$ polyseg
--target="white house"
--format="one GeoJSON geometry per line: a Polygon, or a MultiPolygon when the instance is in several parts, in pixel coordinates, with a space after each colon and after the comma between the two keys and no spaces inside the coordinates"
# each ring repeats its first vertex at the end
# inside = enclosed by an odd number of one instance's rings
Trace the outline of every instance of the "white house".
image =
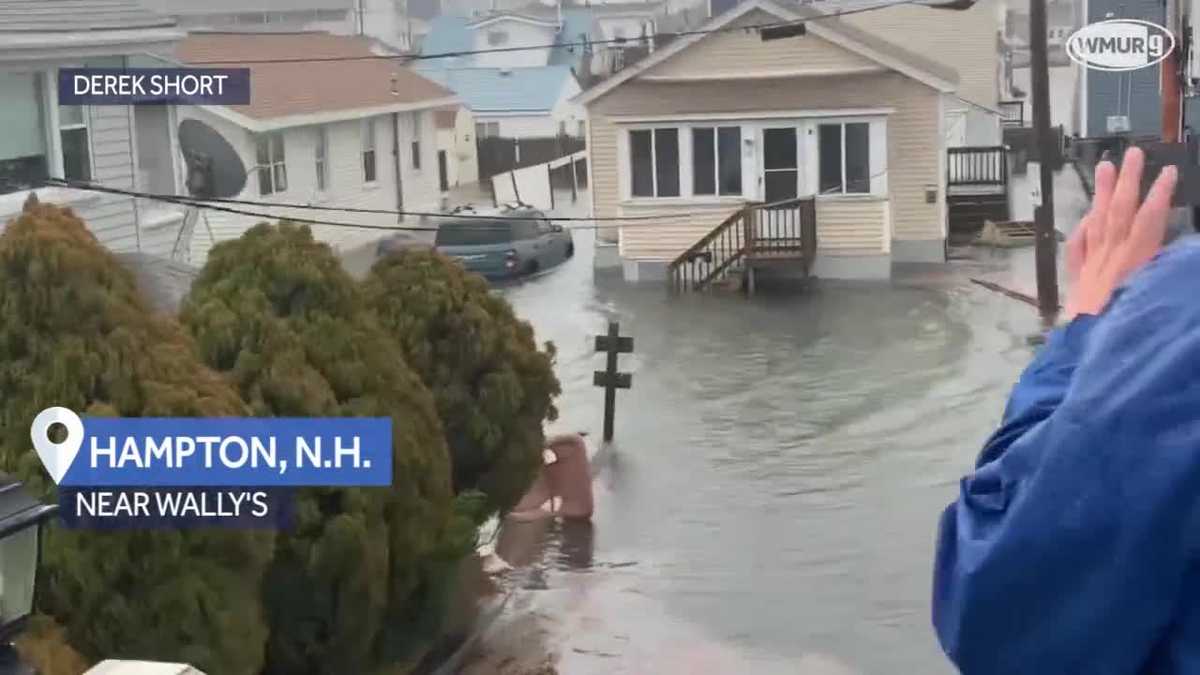
{"type": "Polygon", "coordinates": [[[582,90],[570,67],[565,65],[506,69],[490,68],[451,68],[447,69],[421,68],[420,73],[457,94],[473,114],[478,137],[541,138],[562,135],[582,136],[586,118],[585,108],[571,100],[582,90]]]}
{"type": "MultiPolygon", "coordinates": [[[[405,67],[383,59],[357,58],[372,55],[368,38],[322,34],[223,34],[193,34],[180,43],[178,57],[185,63],[245,64],[251,68],[253,95],[250,105],[188,108],[180,114],[209,123],[231,143],[250,173],[241,199],[266,202],[395,211],[433,211],[440,206],[436,138],[435,109],[459,103],[454,94],[405,67]],[[267,63],[263,60],[311,57],[317,60],[267,63]]],[[[191,244],[192,263],[201,264],[213,242],[236,237],[263,218],[208,212],[195,229],[191,244]]],[[[391,214],[331,212],[261,205],[252,209],[275,218],[321,220],[370,225],[417,224],[417,220],[391,214]]],[[[338,249],[352,247],[381,237],[381,231],[314,224],[314,235],[338,249]]]]}
{"type": "Polygon", "coordinates": [[[57,72],[60,68],[87,66],[118,67],[153,64],[152,54],[169,54],[182,35],[170,18],[147,11],[131,0],[108,0],[102,3],[80,3],[73,0],[7,0],[0,7],[0,227],[18,213],[30,190],[36,191],[41,201],[69,205],[83,218],[102,244],[117,252],[152,248],[163,233],[177,230],[182,216],[178,209],[128,197],[52,187],[40,187],[48,176],[94,182],[110,187],[176,194],[184,179],[176,156],[176,108],[168,106],[59,106],[57,92],[57,72]]]}
{"type": "Polygon", "coordinates": [[[193,0],[139,0],[147,7],[176,18],[180,27],[190,32],[210,31],[281,32],[328,32],[341,35],[363,35],[374,38],[396,49],[405,50],[410,49],[412,32],[405,9],[407,3],[390,0],[207,0],[200,2],[193,0]]]}
{"type": "Polygon", "coordinates": [[[464,106],[453,106],[435,111],[439,180],[439,188],[444,192],[458,186],[476,183],[479,179],[477,148],[475,140],[476,129],[473,115],[469,109],[464,106]]]}

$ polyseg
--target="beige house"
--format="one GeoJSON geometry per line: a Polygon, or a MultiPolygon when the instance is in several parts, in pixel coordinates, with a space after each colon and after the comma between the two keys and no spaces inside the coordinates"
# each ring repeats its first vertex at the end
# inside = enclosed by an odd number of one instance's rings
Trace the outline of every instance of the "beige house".
{"type": "Polygon", "coordinates": [[[460,186],[478,183],[478,161],[475,134],[476,130],[474,116],[466,106],[449,106],[435,111],[437,157],[439,191],[445,192],[460,186]]]}
{"type": "Polygon", "coordinates": [[[943,262],[947,229],[945,198],[946,102],[959,87],[956,71],[833,17],[822,17],[813,10],[761,0],[750,0],[708,22],[708,30],[808,19],[806,35],[764,42],[754,31],[728,30],[681,38],[579,96],[588,110],[593,209],[600,217],[661,215],[661,220],[633,221],[619,229],[613,249],[597,246],[598,265],[619,264],[629,281],[663,279],[670,262],[744,205],[815,195],[817,250],[813,273],[823,277],[886,278],[893,262],[943,262]]]}

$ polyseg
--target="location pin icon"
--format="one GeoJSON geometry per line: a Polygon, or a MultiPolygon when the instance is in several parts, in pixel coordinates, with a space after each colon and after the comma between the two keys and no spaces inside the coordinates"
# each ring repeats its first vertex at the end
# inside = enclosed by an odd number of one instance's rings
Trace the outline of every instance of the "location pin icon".
{"type": "Polygon", "coordinates": [[[35,417],[31,429],[31,438],[35,449],[39,458],[56,485],[60,483],[75,459],[83,442],[83,424],[78,415],[69,409],[62,407],[52,407],[44,410],[35,417]],[[66,438],[60,442],[53,442],[49,436],[49,430],[55,423],[64,425],[67,431],[66,438]]]}

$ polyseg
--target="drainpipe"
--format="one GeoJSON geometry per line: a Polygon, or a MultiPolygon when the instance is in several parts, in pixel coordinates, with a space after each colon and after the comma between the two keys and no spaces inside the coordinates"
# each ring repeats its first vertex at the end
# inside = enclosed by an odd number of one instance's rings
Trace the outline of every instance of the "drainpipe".
{"type": "MultiPolygon", "coordinates": [[[[392,113],[393,131],[393,143],[392,150],[394,163],[396,190],[396,207],[397,211],[403,211],[404,207],[402,174],[401,170],[402,166],[400,151],[399,137],[400,133],[399,113],[392,113]]],[[[403,213],[397,215],[397,222],[403,222],[404,218],[403,213]]]]}

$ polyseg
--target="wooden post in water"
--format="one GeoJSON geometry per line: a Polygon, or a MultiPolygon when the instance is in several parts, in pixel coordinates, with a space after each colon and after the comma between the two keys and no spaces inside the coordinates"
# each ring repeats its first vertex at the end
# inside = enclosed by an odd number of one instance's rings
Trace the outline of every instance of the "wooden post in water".
{"type": "Polygon", "coordinates": [[[618,372],[618,354],[633,352],[633,338],[620,336],[618,322],[609,322],[607,335],[595,336],[595,351],[606,353],[606,366],[604,371],[594,371],[594,385],[605,389],[603,432],[603,441],[608,442],[612,440],[614,426],[616,389],[631,389],[632,374],[618,372]]]}

